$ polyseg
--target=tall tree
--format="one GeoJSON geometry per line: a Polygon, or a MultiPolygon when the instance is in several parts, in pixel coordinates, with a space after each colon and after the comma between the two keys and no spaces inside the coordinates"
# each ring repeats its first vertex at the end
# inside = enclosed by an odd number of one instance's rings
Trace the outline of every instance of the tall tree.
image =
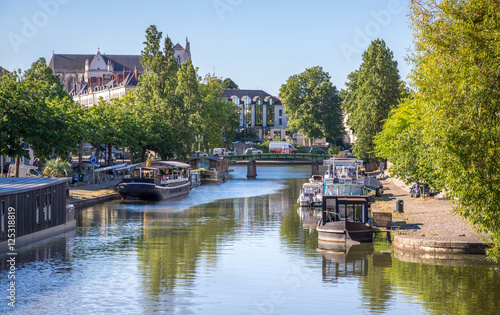
{"type": "Polygon", "coordinates": [[[417,90],[416,96],[425,107],[425,131],[434,139],[433,158],[443,171],[443,184],[458,203],[457,211],[482,232],[488,232],[494,244],[489,252],[491,257],[500,258],[500,161],[500,88],[500,47],[497,43],[500,30],[500,10],[496,1],[482,0],[465,0],[461,1],[445,0],[411,0],[410,15],[414,36],[415,49],[412,59],[415,67],[411,77],[417,90]]]}
{"type": "MultiPolygon", "coordinates": [[[[55,155],[66,157],[72,148],[76,147],[77,139],[72,133],[79,130],[79,108],[64,90],[59,78],[52,74],[52,70],[46,66],[45,58],[39,58],[22,76],[20,70],[0,77],[0,109],[1,115],[0,144],[0,154],[16,157],[16,164],[19,165],[19,157],[28,155],[26,150],[29,145],[38,157],[43,160],[55,155]]],[[[16,168],[16,176],[18,176],[18,168],[16,168]]]]}
{"type": "Polygon", "coordinates": [[[383,122],[388,116],[390,110],[397,105],[401,97],[401,86],[400,78],[397,67],[397,61],[393,60],[393,54],[383,40],[378,39],[373,41],[369,47],[363,54],[362,63],[359,69],[349,74],[345,89],[340,94],[343,100],[343,108],[348,116],[347,123],[354,132],[357,138],[354,147],[354,153],[360,157],[365,159],[370,157],[374,158],[373,154],[374,150],[373,138],[382,130],[383,122]]]}
{"type": "Polygon", "coordinates": [[[175,59],[173,47],[171,40],[167,37],[165,38],[163,51],[160,49],[162,33],[157,30],[155,25],[151,25],[146,31],[146,40],[144,43],[145,47],[141,53],[141,62],[146,72],[141,76],[136,92],[136,105],[140,107],[140,112],[144,113],[144,123],[143,127],[150,136],[148,148],[153,150],[160,154],[163,160],[174,157],[176,149],[178,149],[179,140],[174,133],[174,128],[187,124],[187,121],[177,120],[182,110],[182,102],[176,94],[178,65],[175,59]]]}
{"type": "Polygon", "coordinates": [[[200,91],[202,99],[202,103],[200,125],[202,129],[199,135],[203,136],[203,149],[207,150],[210,148],[221,147],[229,144],[234,137],[239,124],[239,116],[238,111],[234,103],[222,98],[223,85],[219,79],[213,75],[207,74],[204,79],[202,84],[200,84],[200,91]]]}
{"type": "Polygon", "coordinates": [[[321,66],[312,67],[299,74],[289,77],[286,83],[281,86],[279,94],[288,117],[288,126],[292,132],[302,132],[308,139],[315,139],[325,137],[333,139],[342,138],[344,131],[342,119],[341,102],[337,88],[331,83],[329,73],[323,71],[321,66]]]}
{"type": "Polygon", "coordinates": [[[389,117],[384,124],[383,130],[375,136],[374,142],[376,155],[381,158],[388,159],[392,164],[389,170],[392,176],[398,177],[407,184],[418,183],[426,183],[435,188],[440,188],[442,183],[442,169],[436,164],[432,154],[434,139],[425,132],[425,118],[426,114],[425,104],[421,104],[419,99],[408,98],[391,111],[389,117]]]}

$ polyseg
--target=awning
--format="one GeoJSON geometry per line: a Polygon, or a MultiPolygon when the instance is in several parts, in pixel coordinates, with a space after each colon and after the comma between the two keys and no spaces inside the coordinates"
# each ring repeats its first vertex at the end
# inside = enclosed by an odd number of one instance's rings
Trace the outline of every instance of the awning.
{"type": "Polygon", "coordinates": [[[112,170],[117,170],[126,168],[129,165],[126,163],[122,164],[119,164],[96,169],[93,171],[98,172],[100,172],[112,170]]]}

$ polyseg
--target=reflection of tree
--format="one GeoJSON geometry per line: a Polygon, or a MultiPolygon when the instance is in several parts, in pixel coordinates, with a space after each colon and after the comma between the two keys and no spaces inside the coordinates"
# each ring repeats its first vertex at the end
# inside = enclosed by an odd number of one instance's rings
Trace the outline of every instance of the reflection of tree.
{"type": "Polygon", "coordinates": [[[233,200],[223,200],[200,206],[179,213],[151,212],[144,214],[144,233],[138,241],[137,245],[140,264],[146,282],[145,286],[146,290],[155,295],[172,293],[177,285],[184,285],[188,286],[192,283],[195,276],[198,261],[202,253],[210,253],[214,259],[217,252],[217,246],[227,235],[232,234],[235,225],[234,220],[227,218],[224,214],[225,209],[233,209],[233,200]]]}
{"type": "Polygon", "coordinates": [[[500,310],[500,280],[496,265],[489,268],[475,265],[467,266],[437,266],[402,262],[394,258],[390,273],[385,274],[386,279],[390,282],[392,287],[396,287],[407,293],[411,298],[421,300],[428,309],[430,313],[441,314],[451,313],[456,314],[498,314],[500,310]]]}
{"type": "Polygon", "coordinates": [[[317,232],[309,233],[309,231],[302,228],[300,217],[297,213],[298,205],[296,200],[300,193],[300,189],[304,183],[304,179],[291,179],[287,181],[288,191],[283,192],[284,197],[286,197],[286,202],[282,202],[286,207],[283,208],[283,214],[281,226],[280,235],[285,242],[295,251],[299,250],[308,256],[315,256],[314,251],[310,251],[315,249],[317,245],[317,232]],[[304,246],[296,246],[301,243],[304,246]]]}

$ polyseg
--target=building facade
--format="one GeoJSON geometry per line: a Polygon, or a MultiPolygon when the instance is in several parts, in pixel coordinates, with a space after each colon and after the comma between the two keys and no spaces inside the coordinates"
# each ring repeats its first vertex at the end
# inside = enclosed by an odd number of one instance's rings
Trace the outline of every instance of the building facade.
{"type": "MultiPolygon", "coordinates": [[[[52,69],[54,74],[59,76],[66,92],[73,96],[74,101],[86,106],[92,106],[98,102],[101,96],[106,101],[123,96],[129,90],[135,90],[140,76],[145,71],[142,66],[140,59],[141,55],[111,55],[101,54],[99,48],[96,54],[53,54],[49,62],[48,67],[52,69]]],[[[186,43],[184,48],[178,43],[173,47],[174,51],[174,55],[178,64],[181,64],[191,58],[190,47],[190,43],[186,37],[186,43]]]]}
{"type": "Polygon", "coordinates": [[[288,119],[285,114],[285,111],[280,99],[269,94],[262,90],[251,90],[227,89],[223,91],[223,98],[232,101],[239,109],[240,116],[239,125],[240,131],[245,131],[248,135],[252,135],[262,140],[278,138],[282,139],[286,138],[286,130],[288,119]]]}

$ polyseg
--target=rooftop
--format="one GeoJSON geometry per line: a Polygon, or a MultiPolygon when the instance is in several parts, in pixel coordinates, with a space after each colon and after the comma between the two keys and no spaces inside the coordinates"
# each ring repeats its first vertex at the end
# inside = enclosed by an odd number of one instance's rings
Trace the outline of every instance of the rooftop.
{"type": "Polygon", "coordinates": [[[6,178],[0,178],[0,196],[22,193],[43,188],[49,187],[70,181],[72,178],[53,178],[31,177],[10,177],[6,178]]]}

